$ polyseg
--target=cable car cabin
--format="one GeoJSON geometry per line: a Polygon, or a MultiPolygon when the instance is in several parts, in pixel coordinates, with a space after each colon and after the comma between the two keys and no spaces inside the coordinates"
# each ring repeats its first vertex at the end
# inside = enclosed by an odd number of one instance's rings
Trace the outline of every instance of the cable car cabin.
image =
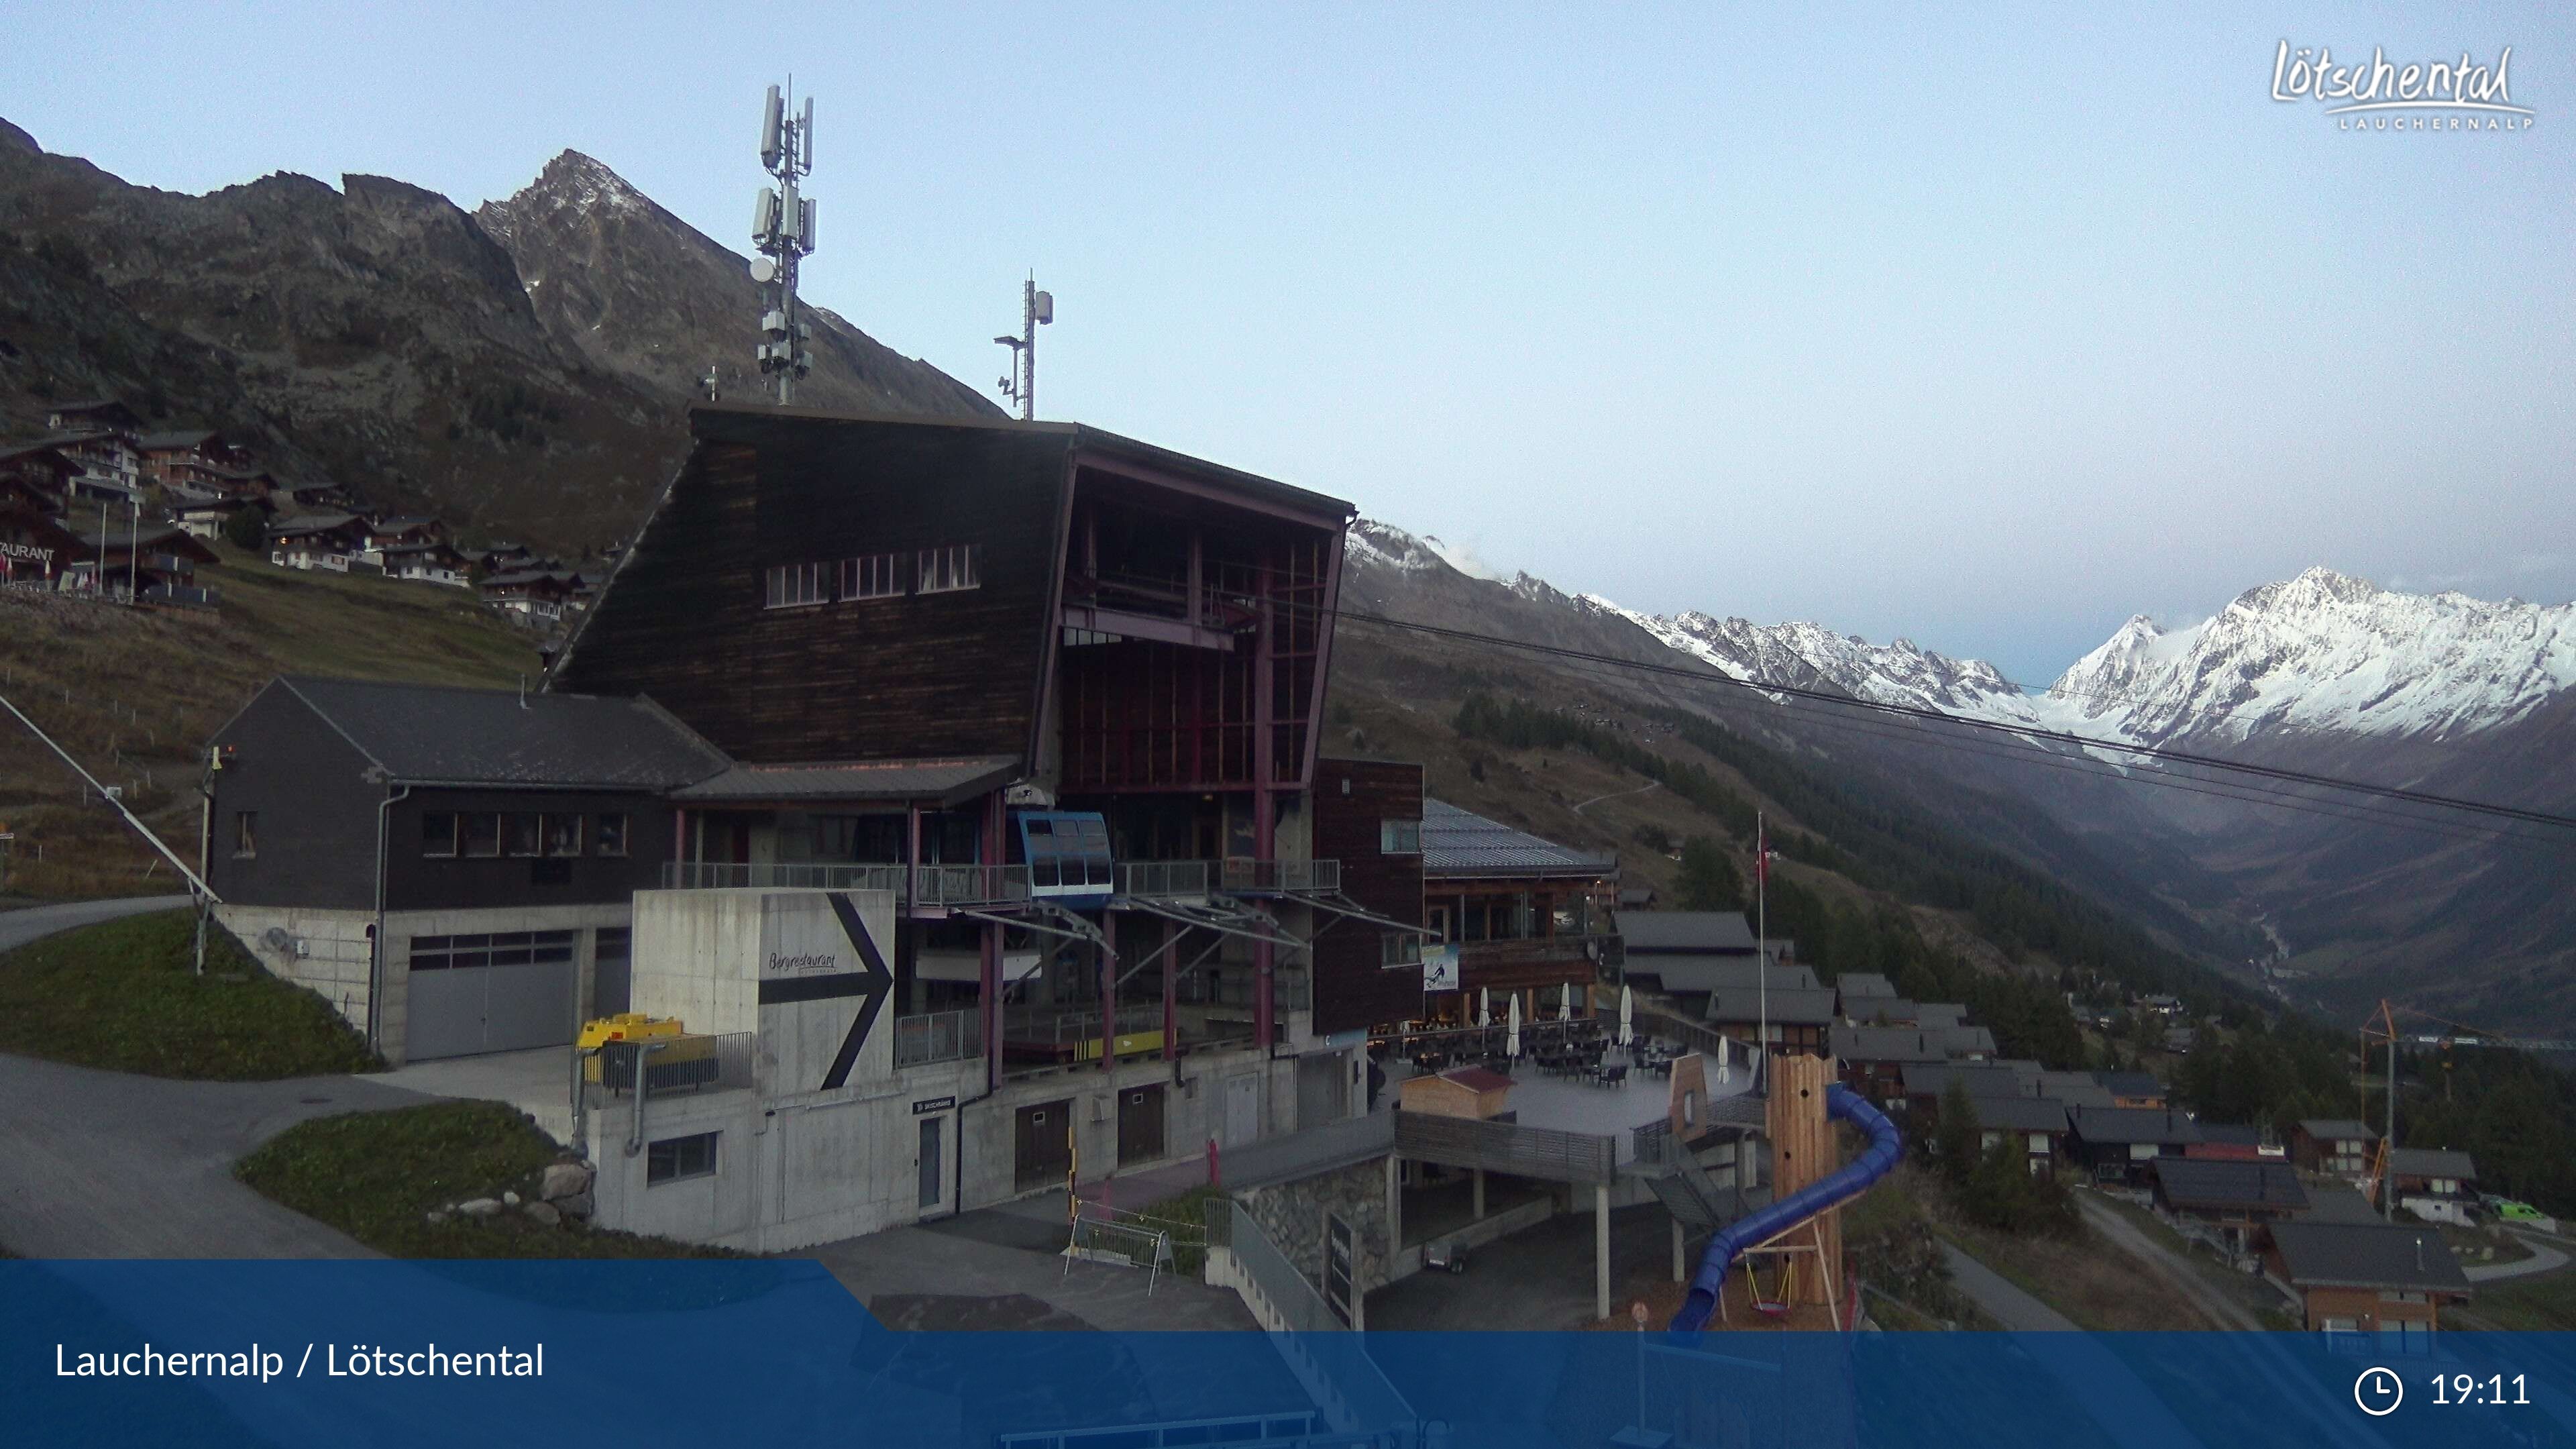
{"type": "Polygon", "coordinates": [[[1057,812],[1027,811],[1015,816],[1025,861],[1029,869],[1032,897],[1076,908],[1100,908],[1112,897],[1115,871],[1105,817],[1100,812],[1057,812]]]}

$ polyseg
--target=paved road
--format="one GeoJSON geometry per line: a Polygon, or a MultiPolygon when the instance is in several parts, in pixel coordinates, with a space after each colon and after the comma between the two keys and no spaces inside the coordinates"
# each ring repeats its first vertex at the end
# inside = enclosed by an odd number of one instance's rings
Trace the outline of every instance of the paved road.
{"type": "MultiPolygon", "coordinates": [[[[209,1083],[156,1079],[0,1054],[0,1245],[30,1257],[294,1258],[371,1256],[369,1250],[339,1232],[279,1206],[233,1180],[230,1168],[239,1157],[287,1127],[311,1117],[432,1100],[364,1079],[339,1075],[264,1083],[209,1083]]],[[[0,913],[0,951],[78,926],[190,904],[186,895],[79,902],[0,913]]]]}
{"type": "Polygon", "coordinates": [[[176,895],[73,902],[0,912],[0,951],[6,951],[56,932],[133,915],[189,906],[191,897],[176,895]]]}
{"type": "Polygon", "coordinates": [[[1591,805],[1612,799],[1620,798],[1648,792],[1658,788],[1660,782],[1650,782],[1644,786],[1635,789],[1610,793],[1591,798],[1572,807],[1572,813],[1580,814],[1591,805]]]}
{"type": "Polygon", "coordinates": [[[2008,1331],[2078,1331],[2078,1325],[1960,1249],[1945,1243],[1943,1247],[1955,1286],[2008,1331]]]}
{"type": "Polygon", "coordinates": [[[2570,1260],[2570,1254],[2548,1237],[2530,1233],[2515,1233],[2534,1252],[2532,1257],[2507,1263],[2464,1265],[2463,1272],[2473,1283],[2506,1280],[2553,1271],[2566,1265],[2570,1260]]]}
{"type": "Polygon", "coordinates": [[[216,1083],[160,1080],[0,1054],[0,1244],[23,1256],[57,1258],[293,1258],[373,1256],[353,1239],[268,1200],[231,1178],[236,1159],[291,1125],[318,1116],[412,1105],[434,1099],[346,1075],[260,1083],[216,1083]]]}
{"type": "Polygon", "coordinates": [[[2203,1280],[2193,1265],[2140,1229],[2107,1204],[2088,1192],[2079,1191],[2078,1203],[2092,1226],[2111,1242],[2154,1269],[2218,1327],[2247,1332],[2265,1332],[2265,1324],[2203,1280]]]}

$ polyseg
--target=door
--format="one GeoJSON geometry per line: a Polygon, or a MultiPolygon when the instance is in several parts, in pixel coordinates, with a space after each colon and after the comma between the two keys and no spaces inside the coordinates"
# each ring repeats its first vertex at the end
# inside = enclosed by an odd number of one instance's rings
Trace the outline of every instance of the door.
{"type": "Polygon", "coordinates": [[[631,1000],[631,928],[599,928],[594,934],[594,984],[592,1017],[603,1017],[628,1012],[631,1000]]]}
{"type": "Polygon", "coordinates": [[[406,1059],[421,1060],[569,1044],[577,1031],[579,1006],[575,931],[410,937],[405,1040],[406,1059]]]}
{"type": "Polygon", "coordinates": [[[1025,1190],[1063,1181],[1073,1160],[1070,1134],[1072,1101],[1060,1100],[1019,1108],[1015,1116],[1015,1190],[1025,1190]]]}
{"type": "Polygon", "coordinates": [[[931,1116],[919,1120],[919,1144],[917,1158],[918,1190],[917,1206],[924,1214],[937,1207],[942,1199],[944,1131],[944,1117],[931,1116]]]}
{"type": "Polygon", "coordinates": [[[1220,1143],[1228,1148],[1254,1142],[1260,1134],[1259,1075],[1247,1073],[1227,1080],[1224,1087],[1224,1111],[1220,1143]]]}
{"type": "Polygon", "coordinates": [[[1118,1160],[1121,1166],[1150,1162],[1163,1157],[1166,1151],[1164,1085],[1158,1084],[1125,1089],[1120,1095],[1118,1130],[1118,1160]]]}

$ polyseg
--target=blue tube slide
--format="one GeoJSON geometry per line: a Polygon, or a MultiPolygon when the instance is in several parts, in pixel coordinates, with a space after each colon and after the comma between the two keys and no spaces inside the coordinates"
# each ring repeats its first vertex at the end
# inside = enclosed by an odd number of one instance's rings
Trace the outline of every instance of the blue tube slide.
{"type": "Polygon", "coordinates": [[[1902,1154],[1897,1127],[1867,1100],[1838,1083],[1827,1087],[1827,1115],[1860,1127],[1871,1138],[1868,1148],[1849,1165],[1716,1232],[1682,1305],[1669,1326],[1675,1334],[1701,1331],[1717,1308],[1726,1275],[1744,1250],[1855,1197],[1895,1168],[1902,1154]]]}

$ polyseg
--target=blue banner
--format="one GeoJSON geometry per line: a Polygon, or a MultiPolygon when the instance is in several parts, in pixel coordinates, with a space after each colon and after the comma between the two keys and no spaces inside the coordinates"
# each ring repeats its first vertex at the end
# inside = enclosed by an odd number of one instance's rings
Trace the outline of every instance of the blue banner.
{"type": "Polygon", "coordinates": [[[2576,1342],[2569,1336],[2447,1332],[2407,1342],[2300,1334],[1659,1333],[911,1333],[882,1328],[828,1272],[806,1261],[694,1262],[0,1262],[0,1444],[437,1446],[605,1441],[623,1446],[996,1446],[1000,1449],[1112,1449],[1292,1442],[1418,1446],[1978,1446],[2356,1446],[2576,1444],[2576,1342]]]}

